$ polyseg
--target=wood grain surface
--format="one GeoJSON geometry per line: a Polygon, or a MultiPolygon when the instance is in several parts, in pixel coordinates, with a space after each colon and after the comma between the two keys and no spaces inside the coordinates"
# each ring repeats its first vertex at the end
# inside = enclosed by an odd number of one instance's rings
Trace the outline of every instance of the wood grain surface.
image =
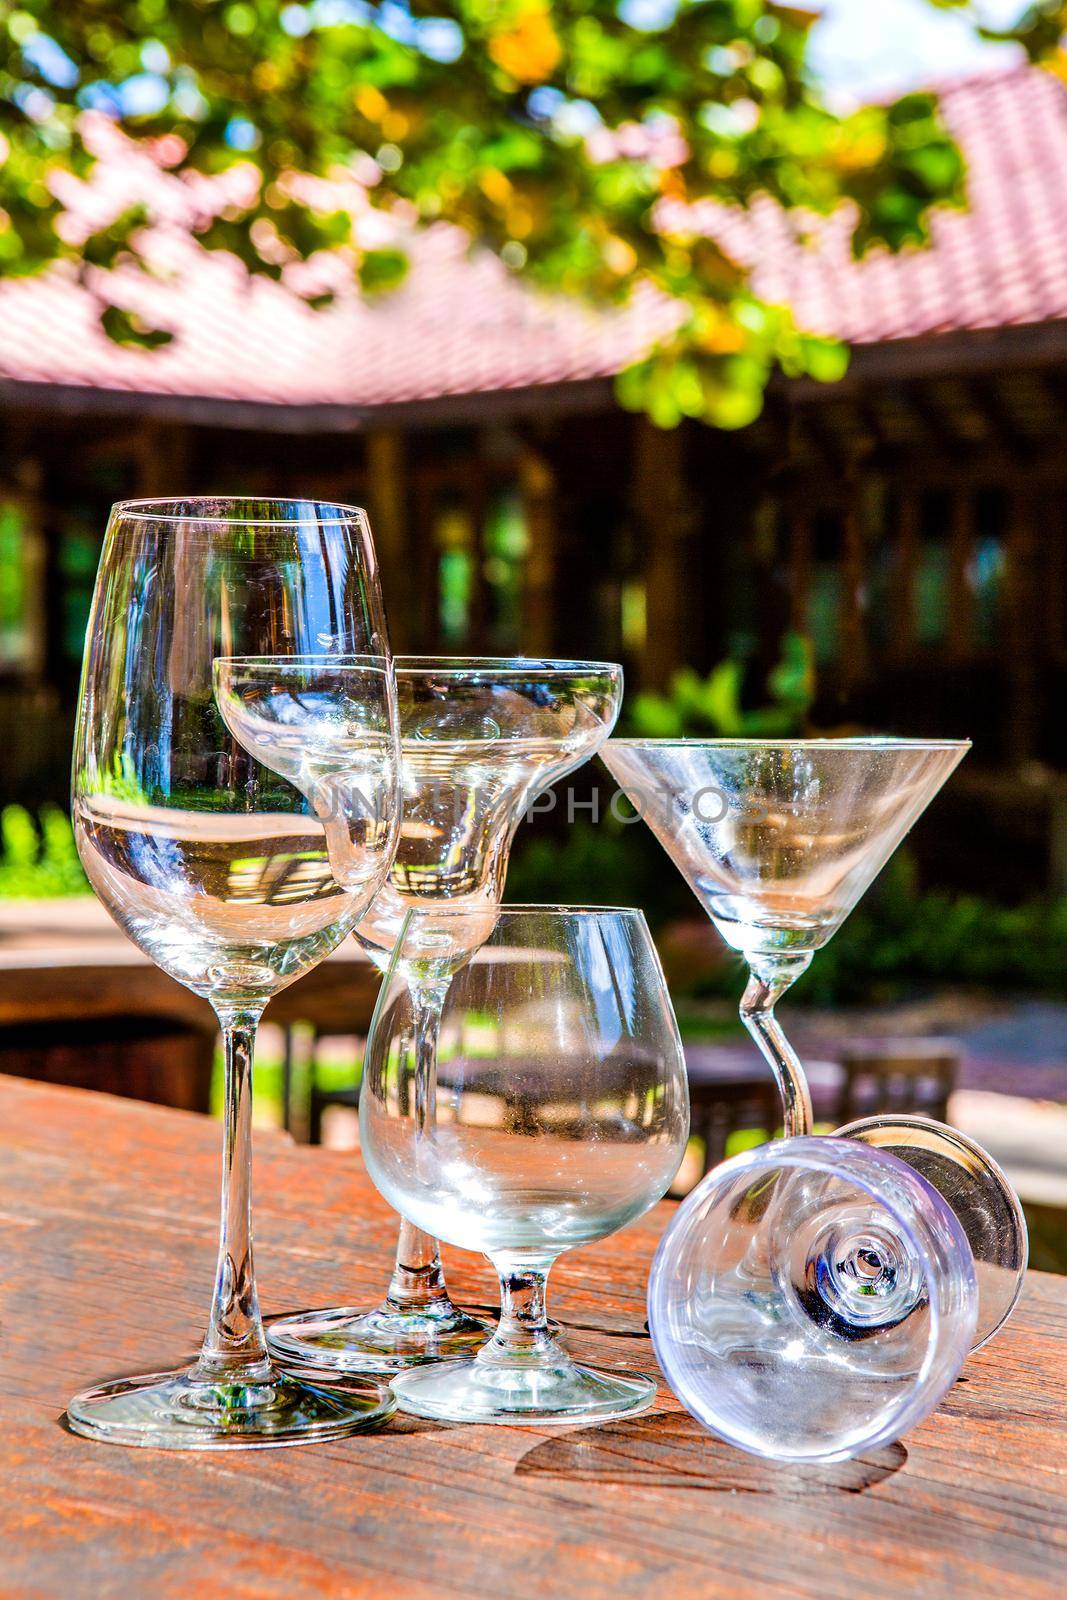
{"type": "MultiPolygon", "coordinates": [[[[314,1447],[195,1456],[105,1447],[67,1434],[59,1420],[69,1394],[95,1379],[161,1367],[192,1353],[203,1326],[214,1262],[218,1127],[198,1116],[9,1079],[0,1081],[0,1596],[27,1597],[379,1597],[407,1600],[614,1600],[781,1596],[820,1600],[899,1600],[902,1596],[1052,1600],[1067,1594],[1067,1281],[1033,1273],[1011,1326],[972,1360],[939,1413],[900,1444],[860,1461],[823,1469],[785,1470],[757,1462],[702,1433],[664,1389],[653,1413],[605,1427],[552,1430],[431,1425],[397,1417],[383,1432],[314,1447]]],[[[257,1255],[262,1300],[267,1311],[379,1296],[388,1270],[396,1225],[353,1156],[297,1146],[278,1134],[260,1139],[257,1155],[257,1255]]],[[[644,1326],[644,1288],[651,1255],[671,1209],[666,1204],[603,1245],[566,1256],[554,1270],[552,1305],[576,1353],[607,1365],[655,1370],[644,1326]]],[[[493,1303],[492,1279],[478,1259],[454,1252],[448,1263],[454,1291],[469,1304],[493,1303]]]]}

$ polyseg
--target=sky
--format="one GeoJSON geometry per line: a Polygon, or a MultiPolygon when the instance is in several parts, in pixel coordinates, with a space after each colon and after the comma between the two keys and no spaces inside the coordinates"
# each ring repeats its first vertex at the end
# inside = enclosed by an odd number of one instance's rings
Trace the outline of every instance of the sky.
{"type": "MultiPolygon", "coordinates": [[[[979,42],[959,14],[938,9],[926,0],[822,0],[823,19],[814,26],[811,41],[811,63],[832,100],[847,105],[1010,64],[1022,56],[1017,47],[979,42]]],[[[1014,23],[1026,8],[1024,0],[975,0],[986,24],[1001,27],[1014,23]]]]}

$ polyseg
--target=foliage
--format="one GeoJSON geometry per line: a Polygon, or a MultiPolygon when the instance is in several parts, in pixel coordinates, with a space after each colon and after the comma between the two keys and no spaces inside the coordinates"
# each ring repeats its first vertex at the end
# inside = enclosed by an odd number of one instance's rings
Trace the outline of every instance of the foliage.
{"type": "MultiPolygon", "coordinates": [[[[900,850],[791,992],[789,1000],[821,1006],[883,1003],[912,990],[954,985],[991,989],[999,993],[1045,993],[1059,997],[1067,990],[1067,897],[1040,897],[1012,907],[974,895],[921,889],[913,856],[900,850]]],[[[665,862],[661,849],[645,826],[621,824],[608,813],[598,824],[575,822],[561,839],[519,835],[508,875],[507,898],[512,901],[625,904],[642,906],[655,930],[676,919],[704,917],[680,875],[665,862]]],[[[716,955],[692,986],[676,982],[676,998],[684,1004],[686,994],[737,1001],[744,984],[742,958],[714,945],[716,955]]]]}
{"type": "Polygon", "coordinates": [[[121,749],[114,751],[109,768],[98,774],[93,793],[137,805],[148,805],[149,798],[137,775],[135,763],[128,751],[121,749]]]}
{"type": "MultiPolygon", "coordinates": [[[[905,849],[893,857],[874,885],[791,991],[790,999],[822,1006],[890,1001],[910,989],[957,985],[1004,992],[1062,994],[1067,986],[1067,897],[1040,897],[1012,907],[974,895],[920,889],[914,860],[905,849]]],[[[719,966],[699,986],[701,993],[734,997],[738,991],[739,973],[719,966]]]]}
{"type": "Polygon", "coordinates": [[[0,814],[0,898],[51,898],[87,892],[89,888],[79,861],[69,819],[57,806],[43,806],[36,824],[30,813],[20,806],[8,805],[0,814]]]}
{"type": "Polygon", "coordinates": [[[787,737],[801,732],[815,695],[814,661],[810,640],[791,630],[783,636],[781,660],[767,677],[768,704],[749,710],[741,705],[745,663],[734,656],[723,661],[704,679],[689,667],[673,674],[668,696],[644,693],[635,696],[629,718],[635,734],[648,737],[677,737],[702,734],[723,737],[787,737]]]}
{"type": "MultiPolygon", "coordinates": [[[[329,303],[335,284],[299,267],[323,252],[338,254],[367,293],[400,283],[407,267],[402,243],[362,238],[358,212],[369,202],[405,224],[447,220],[535,285],[616,306],[651,290],[677,303],[677,332],[620,379],[620,398],[667,427],[690,415],[732,428],[752,420],[773,370],[832,380],[845,368],[841,348],[797,329],[788,310],[759,300],[742,257],[708,231],[721,212],[769,196],[797,218],[798,234],[845,199],[856,203],[853,249],[923,243],[932,205],[962,200],[962,162],[927,93],[838,117],[821,102],[805,67],[812,11],[770,0],[382,0],[25,0],[0,0],[0,273],[25,274],[65,257],[106,304],[105,325],[114,339],[150,347],[171,337],[128,311],[106,270],[121,262],[151,271],[151,214],[141,205],[98,220],[88,239],[64,218],[62,175],[89,176],[94,160],[84,111],[114,120],[161,164],[187,180],[201,210],[196,229],[202,246],[234,252],[252,273],[283,279],[315,306],[329,303]],[[249,180],[228,184],[225,198],[210,202],[197,178],[235,168],[249,180]]],[[[1055,55],[1064,7],[1038,6],[1020,33],[1038,57],[1055,55]]]]}
{"type": "Polygon", "coordinates": [[[579,819],[567,826],[562,836],[520,828],[508,867],[506,899],[512,903],[591,904],[641,906],[654,926],[685,913],[690,893],[680,876],[666,866],[661,848],[647,828],[635,819],[624,823],[603,805],[597,823],[579,819]]]}

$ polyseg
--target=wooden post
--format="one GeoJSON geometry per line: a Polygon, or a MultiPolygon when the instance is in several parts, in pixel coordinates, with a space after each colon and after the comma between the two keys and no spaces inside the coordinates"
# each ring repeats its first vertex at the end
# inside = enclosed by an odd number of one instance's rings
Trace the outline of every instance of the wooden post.
{"type": "Polygon", "coordinates": [[[973,554],[975,528],[974,523],[974,493],[968,487],[958,487],[952,495],[949,536],[949,572],[947,628],[947,653],[950,659],[957,661],[967,658],[971,653],[973,642],[973,605],[967,570],[973,554]]]}
{"type": "Polygon", "coordinates": [[[145,498],[179,497],[191,491],[189,479],[192,451],[192,439],[189,427],[163,423],[154,418],[146,418],[137,427],[133,446],[138,482],[138,494],[145,498]]]}
{"type": "Polygon", "coordinates": [[[49,524],[49,510],[41,493],[44,476],[40,460],[21,441],[14,476],[17,487],[14,493],[6,493],[4,498],[15,502],[22,519],[23,537],[24,584],[27,603],[26,629],[31,649],[16,669],[23,679],[36,684],[55,677],[52,667],[57,653],[59,620],[55,613],[58,588],[53,575],[56,542],[49,524]]]}
{"type": "Polygon", "coordinates": [[[641,680],[662,688],[691,655],[689,594],[693,580],[689,565],[689,544],[694,521],[685,486],[684,453],[686,435],[682,428],[660,431],[642,416],[634,422],[634,462],[632,501],[639,540],[645,551],[647,639],[641,680]]]}
{"type": "Polygon", "coordinates": [[[788,516],[789,539],[790,619],[793,630],[806,636],[809,630],[809,607],[811,582],[812,542],[811,520],[808,511],[794,511],[788,516]]]}
{"type": "Polygon", "coordinates": [[[394,430],[378,430],[368,434],[366,440],[367,479],[374,538],[388,621],[391,646],[395,652],[409,649],[420,620],[412,615],[413,598],[405,462],[405,436],[394,430]]]}
{"type": "Polygon", "coordinates": [[[1015,764],[1022,765],[1034,758],[1040,717],[1037,699],[1040,685],[1037,655],[1038,639],[1034,623],[1038,597],[1035,567],[1034,505],[1031,491],[1021,482],[1011,489],[1009,506],[1007,582],[1006,588],[1007,634],[1006,670],[1009,688],[1008,725],[1008,755],[1015,764]]]}
{"type": "Polygon", "coordinates": [[[918,559],[921,516],[921,495],[914,487],[905,487],[900,495],[896,535],[896,579],[893,603],[894,633],[891,653],[894,660],[899,664],[906,662],[912,653],[915,631],[915,582],[918,559]]]}
{"type": "Polygon", "coordinates": [[[846,500],[842,520],[842,612],[840,620],[840,677],[843,685],[851,687],[865,677],[867,665],[867,644],[861,603],[865,576],[861,497],[861,481],[857,471],[851,471],[846,484],[846,500]]]}
{"type": "Polygon", "coordinates": [[[530,654],[550,656],[556,647],[556,619],[555,590],[558,529],[555,494],[555,476],[545,459],[531,448],[525,447],[519,459],[519,483],[528,535],[528,547],[524,576],[522,648],[530,654]]]}
{"type": "Polygon", "coordinates": [[[1043,606],[1042,629],[1043,646],[1048,658],[1062,661],[1062,655],[1067,639],[1067,618],[1065,614],[1065,578],[1067,574],[1067,509],[1063,503],[1067,485],[1054,481],[1050,488],[1050,529],[1044,545],[1043,576],[1043,606]]]}

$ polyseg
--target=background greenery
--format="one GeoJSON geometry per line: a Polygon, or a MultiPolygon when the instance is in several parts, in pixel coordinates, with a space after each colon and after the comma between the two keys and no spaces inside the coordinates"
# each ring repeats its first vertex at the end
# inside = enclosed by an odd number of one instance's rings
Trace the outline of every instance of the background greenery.
{"type": "MultiPolygon", "coordinates": [[[[1067,990],[1067,897],[1044,895],[1011,907],[977,896],[922,888],[913,859],[905,848],[896,854],[854,912],[791,992],[791,1001],[821,1005],[889,1002],[910,991],[932,989],[947,983],[1060,996],[1067,990]]],[[[508,875],[507,894],[512,902],[609,903],[641,905],[657,932],[680,920],[701,921],[703,913],[680,875],[666,862],[661,848],[643,824],[618,820],[604,803],[597,824],[581,819],[550,833],[520,829],[508,875]]],[[[37,819],[21,807],[8,805],[0,814],[0,898],[48,898],[90,892],[76,852],[69,820],[57,807],[43,807],[37,819]]],[[[726,948],[709,936],[707,959],[673,986],[683,995],[736,997],[741,970],[726,948]]]]}
{"type": "Polygon", "coordinates": [[[37,819],[22,807],[11,805],[0,811],[0,898],[49,898],[90,892],[76,849],[69,819],[57,806],[43,806],[37,819]]]}

